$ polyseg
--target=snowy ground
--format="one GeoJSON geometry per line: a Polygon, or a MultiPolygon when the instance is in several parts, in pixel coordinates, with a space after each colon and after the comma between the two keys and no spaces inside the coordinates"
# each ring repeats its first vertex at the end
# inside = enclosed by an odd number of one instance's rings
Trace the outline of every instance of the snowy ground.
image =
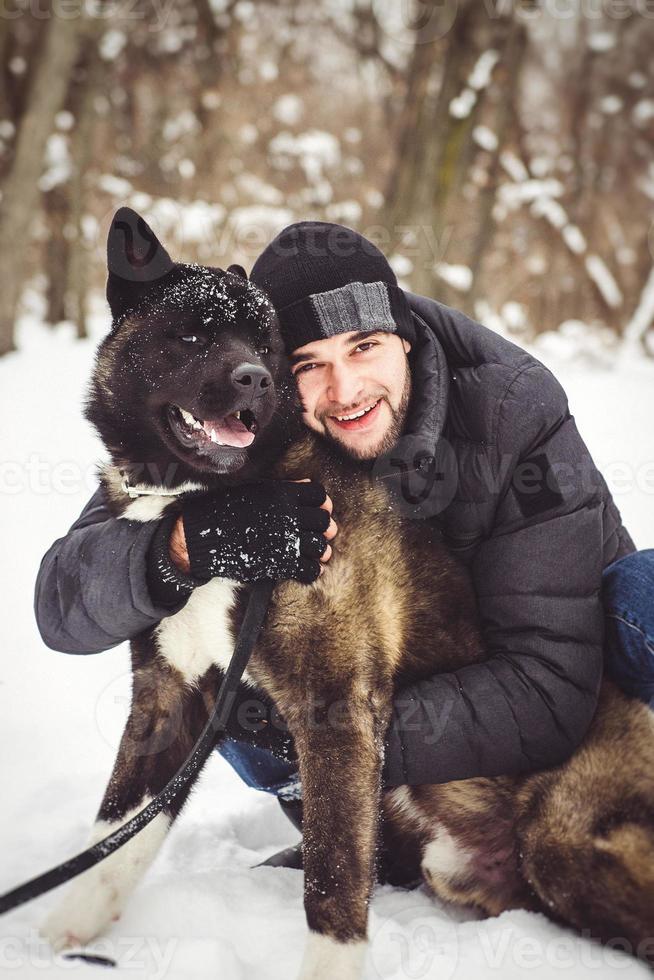
{"type": "MultiPolygon", "coordinates": [[[[4,418],[0,483],[2,491],[3,595],[0,696],[3,804],[0,812],[1,892],[81,850],[108,776],[127,711],[129,692],[128,651],[125,645],[97,656],[75,657],[50,651],[41,643],[32,614],[33,583],[41,556],[53,540],[64,533],[94,489],[94,463],[103,456],[100,445],[81,416],[81,402],[95,343],[73,341],[65,327],[53,334],[28,317],[21,326],[20,351],[0,360],[0,407],[4,418]]],[[[271,797],[246,788],[217,754],[206,768],[199,787],[124,915],[96,950],[119,959],[121,976],[158,978],[285,978],[296,974],[305,935],[301,872],[250,867],[298,837],[271,797]]],[[[533,914],[517,911],[489,920],[439,907],[421,890],[408,892],[383,887],[375,894],[371,916],[372,945],[365,978],[476,980],[500,974],[504,980],[528,974],[536,980],[557,976],[646,978],[648,970],[620,952],[603,949],[533,914]]],[[[625,521],[639,547],[654,547],[654,365],[627,358],[620,366],[606,369],[570,359],[570,346],[558,343],[536,350],[563,382],[581,431],[613,489],[625,521]]],[[[36,932],[45,912],[60,896],[54,892],[0,920],[0,968],[20,977],[97,976],[99,967],[54,960],[36,932]]]]}

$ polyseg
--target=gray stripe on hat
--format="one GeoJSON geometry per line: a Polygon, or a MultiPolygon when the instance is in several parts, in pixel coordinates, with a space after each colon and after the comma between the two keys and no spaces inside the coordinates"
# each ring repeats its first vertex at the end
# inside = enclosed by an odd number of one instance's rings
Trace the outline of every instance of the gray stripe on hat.
{"type": "Polygon", "coordinates": [[[339,288],[310,295],[309,298],[316,313],[323,337],[328,337],[349,331],[376,330],[397,332],[397,327],[392,316],[386,284],[382,282],[365,283],[353,282],[339,288]]]}

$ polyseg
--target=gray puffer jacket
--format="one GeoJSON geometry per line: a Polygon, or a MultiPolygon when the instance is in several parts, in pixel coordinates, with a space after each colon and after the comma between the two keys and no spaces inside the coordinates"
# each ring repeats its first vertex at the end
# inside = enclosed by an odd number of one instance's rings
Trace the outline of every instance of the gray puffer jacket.
{"type": "MultiPolygon", "coordinates": [[[[472,574],[489,660],[412,685],[397,693],[387,739],[384,775],[386,785],[430,783],[531,771],[564,762],[581,741],[594,715],[602,673],[604,619],[600,593],[603,568],[635,548],[609,492],[577,430],[562,387],[548,369],[528,353],[458,311],[424,297],[408,294],[419,338],[412,352],[413,397],[405,435],[439,461],[444,498],[425,518],[437,522],[449,546],[466,562],[472,574]]],[[[111,518],[98,490],[66,536],[56,541],[43,558],[36,585],[35,612],[42,638],[50,648],[71,653],[97,653],[133,636],[182,607],[157,607],[148,589],[146,571],[150,544],[160,522],[139,523],[111,518]]]]}

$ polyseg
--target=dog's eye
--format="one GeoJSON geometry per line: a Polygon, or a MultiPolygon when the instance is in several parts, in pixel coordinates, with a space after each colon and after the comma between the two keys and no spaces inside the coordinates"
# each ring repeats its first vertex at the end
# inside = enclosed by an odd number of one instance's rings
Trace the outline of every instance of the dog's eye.
{"type": "Polygon", "coordinates": [[[191,344],[202,343],[202,339],[196,335],[189,334],[187,335],[182,335],[177,338],[185,343],[191,344]]]}
{"type": "Polygon", "coordinates": [[[262,346],[262,347],[256,349],[256,353],[262,355],[266,355],[270,353],[270,347],[266,346],[262,346]]]}

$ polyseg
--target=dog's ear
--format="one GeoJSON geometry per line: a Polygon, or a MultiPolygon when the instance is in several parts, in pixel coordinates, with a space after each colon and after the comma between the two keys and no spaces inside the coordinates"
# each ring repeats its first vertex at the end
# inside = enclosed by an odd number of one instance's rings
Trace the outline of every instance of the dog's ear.
{"type": "Polygon", "coordinates": [[[233,264],[228,267],[226,271],[234,274],[238,276],[243,279],[248,280],[248,276],[245,270],[241,265],[237,264],[233,264]]]}
{"type": "Polygon", "coordinates": [[[144,292],[170,272],[175,266],[168,253],[144,219],[130,208],[121,207],[113,217],[107,240],[107,257],[108,275],[106,295],[114,320],[133,307],[144,292]]]}

